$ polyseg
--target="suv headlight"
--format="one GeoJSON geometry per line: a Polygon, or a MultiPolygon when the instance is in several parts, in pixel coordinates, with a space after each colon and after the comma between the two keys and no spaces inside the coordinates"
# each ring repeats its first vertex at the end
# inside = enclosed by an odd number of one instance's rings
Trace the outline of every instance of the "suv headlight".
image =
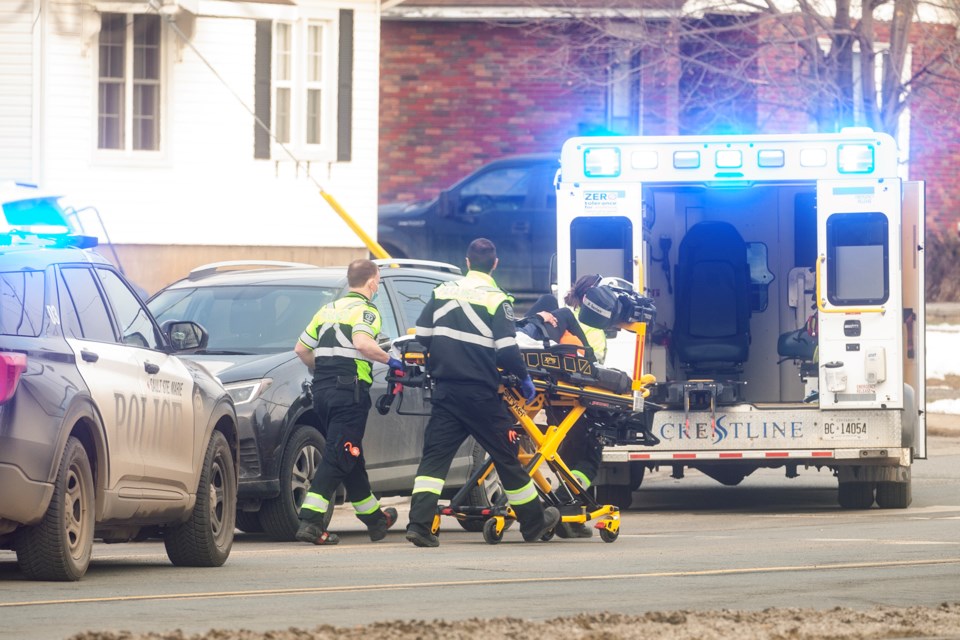
{"type": "Polygon", "coordinates": [[[272,383],[272,379],[268,378],[231,383],[223,385],[225,389],[233,399],[236,405],[247,403],[257,399],[272,383]]]}

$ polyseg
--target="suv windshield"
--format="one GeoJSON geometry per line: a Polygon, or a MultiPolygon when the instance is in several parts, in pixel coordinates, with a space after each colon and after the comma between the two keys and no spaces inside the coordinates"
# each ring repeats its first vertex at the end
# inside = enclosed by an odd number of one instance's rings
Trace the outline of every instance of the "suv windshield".
{"type": "Polygon", "coordinates": [[[160,323],[170,320],[189,320],[201,324],[209,333],[209,342],[206,352],[227,352],[256,354],[281,352],[291,350],[310,320],[319,308],[334,299],[339,292],[339,288],[284,286],[244,285],[169,289],[160,293],[147,304],[160,323]]]}

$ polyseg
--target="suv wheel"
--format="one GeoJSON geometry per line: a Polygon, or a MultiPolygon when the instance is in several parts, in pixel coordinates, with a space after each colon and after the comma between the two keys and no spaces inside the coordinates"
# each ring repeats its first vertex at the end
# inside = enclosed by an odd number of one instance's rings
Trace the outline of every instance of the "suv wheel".
{"type": "MultiPolygon", "coordinates": [[[[268,536],[276,540],[285,541],[295,540],[295,535],[299,525],[299,511],[322,459],[325,441],[322,435],[313,427],[301,425],[294,430],[287,442],[282,456],[279,475],[280,487],[280,494],[276,497],[263,502],[260,512],[260,522],[268,536]]],[[[326,513],[326,517],[323,524],[325,529],[329,526],[333,511],[331,499],[331,507],[326,513]]]]}
{"type": "Polygon", "coordinates": [[[259,511],[245,511],[239,508],[236,515],[236,528],[247,533],[263,533],[263,527],[259,519],[259,511]]]}
{"type": "Polygon", "coordinates": [[[237,476],[234,462],[227,440],[221,432],[215,430],[208,445],[198,487],[196,500],[192,513],[186,522],[167,529],[164,535],[164,543],[169,558],[174,565],[183,566],[214,567],[223,565],[229,555],[233,543],[237,500],[237,476]]]}
{"type": "Polygon", "coordinates": [[[85,574],[91,558],[94,527],[94,485],[90,462],[85,449],[77,438],[70,436],[61,460],[50,503],[42,521],[36,525],[22,529],[18,534],[16,544],[17,558],[21,569],[28,578],[41,580],[70,581],[77,580],[85,574]]]}

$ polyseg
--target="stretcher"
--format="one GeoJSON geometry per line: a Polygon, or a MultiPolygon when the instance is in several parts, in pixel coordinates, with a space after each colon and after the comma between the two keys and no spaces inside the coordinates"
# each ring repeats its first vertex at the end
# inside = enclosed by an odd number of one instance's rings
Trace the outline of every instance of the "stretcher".
{"type": "MultiPolygon", "coordinates": [[[[648,396],[646,387],[655,381],[652,375],[642,376],[637,382],[625,373],[597,368],[576,346],[556,345],[540,349],[522,350],[536,390],[535,398],[528,403],[519,391],[519,381],[508,376],[502,380],[501,397],[518,425],[513,429],[520,443],[519,460],[535,484],[545,506],[557,506],[565,523],[593,523],[604,543],[618,539],[620,524],[619,507],[607,504],[599,504],[578,480],[557,451],[572,429],[588,429],[590,437],[596,438],[604,445],[656,445],[659,441],[651,432],[653,405],[646,404],[637,411],[634,390],[648,396]],[[547,418],[545,426],[534,421],[541,412],[547,418]]],[[[503,495],[497,503],[487,506],[476,506],[469,503],[470,492],[485,483],[495,467],[488,456],[446,506],[441,505],[433,524],[434,534],[439,530],[441,516],[455,517],[467,531],[480,531],[488,544],[499,543],[505,531],[517,518],[503,495]]],[[[378,411],[388,412],[394,397],[401,397],[397,411],[402,413],[402,386],[422,387],[427,397],[430,385],[422,348],[416,342],[407,342],[400,348],[405,369],[403,377],[389,375],[390,391],[377,402],[378,411]]],[[[543,537],[548,540],[555,534],[552,530],[543,537]]]]}

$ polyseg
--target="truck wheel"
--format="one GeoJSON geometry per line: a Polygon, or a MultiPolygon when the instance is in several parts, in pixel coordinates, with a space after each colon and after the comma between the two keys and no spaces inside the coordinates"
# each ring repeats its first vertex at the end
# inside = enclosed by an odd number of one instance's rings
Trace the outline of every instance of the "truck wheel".
{"type": "Polygon", "coordinates": [[[57,581],[77,581],[85,574],[91,559],[95,515],[94,484],[90,462],[85,449],[77,438],[71,436],[68,440],[59,467],[50,504],[42,520],[38,524],[19,530],[15,544],[18,563],[24,574],[30,579],[57,581]]]}
{"type": "Polygon", "coordinates": [[[867,482],[841,482],[838,486],[838,502],[841,508],[848,509],[869,509],[872,505],[874,501],[874,484],[867,482]]]}
{"type": "Polygon", "coordinates": [[[236,528],[247,533],[262,533],[264,529],[259,519],[259,512],[255,511],[246,511],[238,509],[236,516],[236,528]]]}
{"type": "Polygon", "coordinates": [[[596,500],[600,505],[608,504],[616,506],[622,510],[628,509],[632,503],[632,490],[630,485],[595,485],[595,490],[596,500]]]}
{"type": "Polygon", "coordinates": [[[635,461],[629,463],[630,475],[630,486],[632,491],[635,491],[639,489],[642,483],[645,473],[645,467],[644,463],[635,461]]]}
{"type": "Polygon", "coordinates": [[[233,457],[226,439],[220,431],[214,431],[208,444],[198,486],[195,504],[188,521],[169,528],[164,533],[164,543],[168,557],[175,566],[215,567],[223,565],[230,553],[233,544],[237,502],[237,475],[233,457]]]}
{"type": "Polygon", "coordinates": [[[899,482],[883,481],[877,483],[876,492],[876,501],[879,508],[884,509],[900,509],[907,508],[912,502],[911,482],[899,482]]]}
{"type": "MultiPolygon", "coordinates": [[[[302,425],[294,430],[284,448],[279,471],[280,495],[263,502],[260,512],[260,522],[264,531],[270,538],[280,541],[293,541],[299,525],[299,511],[322,460],[325,441],[322,435],[313,427],[302,425]]],[[[334,500],[331,498],[331,508],[327,510],[323,526],[327,528],[332,517],[334,500]]]]}
{"type": "MultiPolygon", "coordinates": [[[[474,507],[487,507],[496,505],[504,498],[503,489],[496,471],[492,470],[487,476],[482,483],[472,488],[467,495],[467,506],[474,507]]],[[[472,452],[472,462],[468,472],[468,476],[473,474],[486,460],[488,456],[485,450],[478,444],[474,442],[472,452]]],[[[457,521],[464,530],[475,533],[484,531],[485,520],[479,519],[468,519],[462,520],[458,518],[457,521]]]]}

